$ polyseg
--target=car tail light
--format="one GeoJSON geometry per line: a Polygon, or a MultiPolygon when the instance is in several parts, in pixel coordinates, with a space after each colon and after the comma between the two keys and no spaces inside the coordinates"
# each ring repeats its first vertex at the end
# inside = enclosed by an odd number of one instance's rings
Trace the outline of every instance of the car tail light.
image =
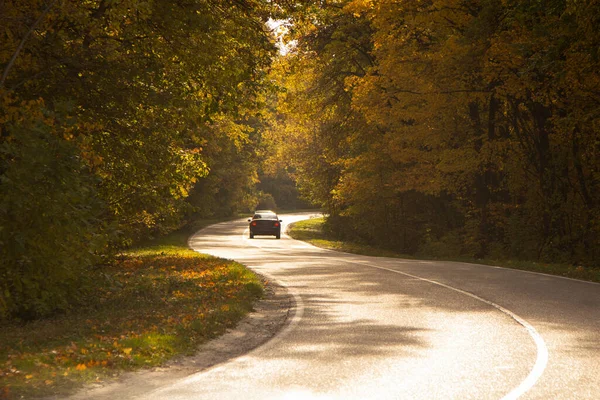
{"type": "Polygon", "coordinates": [[[278,221],[277,223],[276,221],[274,224],[275,227],[278,227],[279,225],[278,221]]]}
{"type": "Polygon", "coordinates": [[[252,226],[256,226],[257,224],[255,221],[251,223],[252,226]]]}

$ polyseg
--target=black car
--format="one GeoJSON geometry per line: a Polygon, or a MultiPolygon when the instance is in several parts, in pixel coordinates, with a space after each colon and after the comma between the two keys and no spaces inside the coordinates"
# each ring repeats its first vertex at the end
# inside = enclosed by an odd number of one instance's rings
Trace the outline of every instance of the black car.
{"type": "Polygon", "coordinates": [[[248,219],[249,225],[249,238],[253,239],[255,235],[274,235],[278,239],[280,239],[281,231],[281,221],[278,217],[275,212],[268,210],[257,210],[252,218],[248,219]]]}

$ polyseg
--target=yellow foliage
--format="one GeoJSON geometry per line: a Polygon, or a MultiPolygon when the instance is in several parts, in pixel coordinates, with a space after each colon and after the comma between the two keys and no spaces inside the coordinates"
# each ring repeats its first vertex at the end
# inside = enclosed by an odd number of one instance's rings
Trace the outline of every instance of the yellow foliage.
{"type": "Polygon", "coordinates": [[[374,6],[373,0],[352,0],[345,4],[343,8],[345,12],[350,13],[356,17],[358,17],[363,13],[370,11],[374,6]]]}

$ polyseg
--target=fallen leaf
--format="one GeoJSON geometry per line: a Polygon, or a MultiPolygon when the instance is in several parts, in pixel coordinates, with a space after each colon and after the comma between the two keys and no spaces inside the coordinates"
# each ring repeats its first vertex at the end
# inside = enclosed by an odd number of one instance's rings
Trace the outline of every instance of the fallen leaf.
{"type": "Polygon", "coordinates": [[[86,365],[83,363],[77,365],[76,370],[82,371],[87,369],[86,365]]]}
{"type": "Polygon", "coordinates": [[[126,355],[129,355],[131,353],[132,349],[133,348],[124,348],[123,351],[126,355]]]}

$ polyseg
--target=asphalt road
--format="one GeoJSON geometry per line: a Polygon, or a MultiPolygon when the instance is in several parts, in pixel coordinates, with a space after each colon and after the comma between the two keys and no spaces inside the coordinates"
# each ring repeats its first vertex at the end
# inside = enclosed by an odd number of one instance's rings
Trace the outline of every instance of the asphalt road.
{"type": "MultiPolygon", "coordinates": [[[[294,312],[285,328],[271,341],[245,355],[144,395],[144,399],[443,399],[600,399],[600,285],[520,271],[462,263],[421,261],[358,256],[319,249],[283,235],[281,241],[268,236],[248,239],[246,221],[241,220],[210,226],[190,239],[190,244],[198,251],[236,260],[286,286],[295,299],[294,312]]],[[[282,216],[285,225],[309,216],[297,214],[282,216]]]]}

